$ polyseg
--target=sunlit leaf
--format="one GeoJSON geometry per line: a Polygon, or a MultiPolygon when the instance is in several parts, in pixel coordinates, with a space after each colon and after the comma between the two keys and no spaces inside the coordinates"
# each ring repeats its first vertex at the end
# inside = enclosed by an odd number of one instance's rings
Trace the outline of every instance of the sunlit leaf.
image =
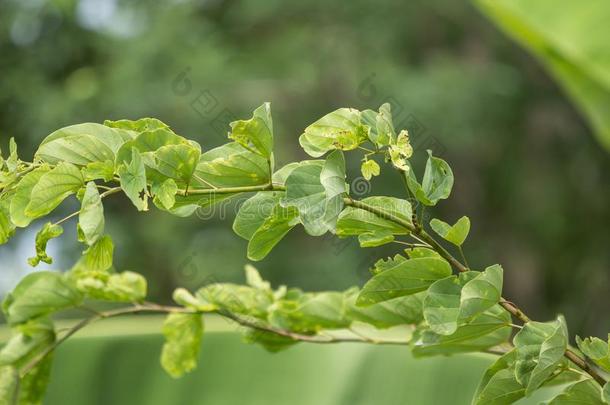
{"type": "Polygon", "coordinates": [[[323,155],[327,152],[334,149],[347,150],[352,150],[356,148],[367,139],[369,127],[361,124],[361,115],[359,111],[351,108],[341,108],[326,115],[307,127],[299,139],[299,143],[308,154],[313,157],[319,157],[323,155]]]}
{"type": "Polygon", "coordinates": [[[247,148],[268,159],[271,157],[273,150],[273,126],[270,108],[270,103],[266,102],[255,110],[252,119],[236,121],[231,123],[231,132],[228,137],[247,148]]]}
{"type": "Polygon", "coordinates": [[[45,224],[41,230],[37,233],[35,241],[36,252],[36,256],[29,258],[28,262],[31,266],[36,267],[41,261],[48,264],[53,264],[53,259],[47,255],[46,250],[48,242],[52,239],[61,236],[63,233],[63,229],[60,225],[54,224],[49,222],[45,224]]]}
{"type": "Polygon", "coordinates": [[[78,225],[79,229],[79,235],[81,236],[81,240],[89,245],[93,244],[103,235],[105,224],[104,211],[99,192],[94,182],[88,182],[86,188],[86,190],[81,202],[81,209],[79,213],[79,221],[78,225]]]}
{"type": "Polygon", "coordinates": [[[78,191],[84,184],[84,180],[80,171],[76,166],[70,163],[61,162],[54,168],[50,171],[42,175],[32,189],[30,199],[25,211],[25,215],[31,218],[37,218],[46,215],[55,209],[64,199],[78,191]]]}
{"type": "Polygon", "coordinates": [[[201,315],[197,314],[175,313],[168,315],[163,325],[162,331],[166,340],[162,350],[161,359],[161,364],[166,372],[174,378],[180,377],[196,368],[202,340],[203,330],[203,321],[201,315]]]}
{"type": "Polygon", "coordinates": [[[26,174],[17,185],[15,193],[10,202],[10,215],[13,223],[19,227],[26,227],[32,222],[33,218],[26,215],[25,210],[30,202],[33,188],[38,183],[42,176],[49,172],[50,170],[48,166],[44,165],[26,174]]]}
{"type": "Polygon", "coordinates": [[[146,170],[144,163],[135,147],[130,150],[132,154],[131,161],[127,164],[119,166],[118,175],[119,173],[121,187],[125,193],[133,203],[139,211],[144,211],[148,210],[148,196],[146,170]]]}

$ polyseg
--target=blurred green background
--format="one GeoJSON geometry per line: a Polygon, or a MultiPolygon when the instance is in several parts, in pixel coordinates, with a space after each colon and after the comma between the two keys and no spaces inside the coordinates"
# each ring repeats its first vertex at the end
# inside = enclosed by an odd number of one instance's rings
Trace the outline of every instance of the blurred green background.
{"type": "MultiPolygon", "coordinates": [[[[610,291],[610,190],[607,179],[610,157],[593,135],[593,130],[540,63],[511,40],[471,4],[446,0],[328,2],[319,0],[294,2],[238,0],[178,0],[163,2],[105,0],[0,0],[0,145],[5,149],[10,136],[16,137],[23,157],[30,157],[38,143],[53,130],[73,123],[150,116],[166,121],[178,134],[198,140],[206,150],[225,142],[229,121],[249,117],[252,110],[266,100],[272,103],[277,149],[277,165],[306,158],[297,141],[302,129],[322,115],[338,107],[375,108],[387,100],[393,104],[396,125],[409,128],[417,150],[431,148],[450,162],[457,178],[452,198],[440,204],[433,214],[450,222],[468,214],[474,224],[465,249],[470,263],[479,268],[498,262],[505,266],[505,292],[535,319],[546,320],[560,312],[565,314],[572,334],[604,336],[610,323],[607,301],[610,291]]],[[[235,205],[225,206],[189,219],[179,219],[154,211],[138,215],[126,198],[106,201],[107,228],[116,242],[116,268],[139,271],[148,277],[151,299],[167,303],[175,286],[194,288],[213,281],[241,281],[247,243],[230,231],[235,205]]],[[[398,252],[395,246],[362,250],[354,240],[309,237],[297,228],[257,267],[274,285],[285,284],[311,290],[340,289],[366,281],[369,267],[376,259],[398,252]]],[[[36,225],[0,248],[0,294],[7,293],[28,270],[25,258],[33,254],[36,225]]],[[[50,245],[57,262],[51,268],[68,268],[81,253],[71,230],[50,245]]],[[[366,187],[368,193],[404,196],[399,179],[389,172],[366,187]]],[[[358,161],[350,161],[352,179],[357,176],[358,161]]],[[[74,211],[68,203],[57,216],[74,211]]]]}

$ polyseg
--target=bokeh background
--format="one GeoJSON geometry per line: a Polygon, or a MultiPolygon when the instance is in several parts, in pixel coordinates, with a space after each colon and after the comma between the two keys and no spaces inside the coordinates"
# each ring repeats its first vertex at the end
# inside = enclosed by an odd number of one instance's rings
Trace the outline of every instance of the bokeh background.
{"type": "MultiPolygon", "coordinates": [[[[610,189],[608,185],[610,154],[595,137],[593,128],[541,63],[502,32],[472,4],[445,0],[324,1],[178,0],[163,2],[104,0],[4,0],[0,2],[0,145],[5,149],[10,136],[17,138],[22,157],[31,157],[37,144],[54,129],[75,123],[150,116],[163,120],[181,135],[197,140],[206,150],[225,142],[229,121],[250,116],[252,110],[266,100],[272,103],[278,165],[307,157],[296,142],[303,128],[324,114],[339,107],[375,108],[387,100],[394,105],[395,123],[410,129],[417,150],[431,148],[451,163],[456,179],[452,198],[439,204],[433,215],[451,222],[467,214],[474,225],[465,248],[470,264],[479,268],[498,262],[505,267],[505,295],[514,299],[535,319],[547,320],[563,312],[573,334],[604,336],[610,324],[608,301],[610,294],[610,189]]],[[[106,200],[107,226],[117,245],[115,260],[117,268],[142,272],[149,280],[151,299],[167,303],[177,285],[194,289],[212,280],[241,282],[247,244],[230,230],[236,206],[226,206],[202,218],[178,219],[153,210],[137,214],[126,197],[106,200]]],[[[308,237],[300,228],[293,231],[257,268],[275,285],[285,284],[310,290],[339,289],[362,284],[368,277],[368,268],[376,259],[396,253],[397,246],[361,250],[355,241],[308,237]]],[[[0,295],[5,294],[29,270],[25,259],[33,254],[36,225],[0,248],[0,295]]],[[[56,269],[68,268],[81,253],[72,230],[51,243],[56,269]]],[[[369,193],[404,196],[399,177],[389,174],[367,185],[369,193]]],[[[350,161],[351,173],[356,178],[358,161],[350,161]]],[[[74,210],[68,203],[57,216],[74,210]]]]}

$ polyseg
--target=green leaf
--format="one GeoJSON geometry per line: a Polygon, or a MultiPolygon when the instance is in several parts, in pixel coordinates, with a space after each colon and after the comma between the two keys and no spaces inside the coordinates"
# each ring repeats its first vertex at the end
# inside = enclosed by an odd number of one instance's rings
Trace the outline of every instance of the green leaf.
{"type": "Polygon", "coordinates": [[[146,170],[144,163],[136,148],[132,148],[131,151],[132,155],[130,163],[119,166],[118,172],[120,179],[120,184],[122,189],[139,211],[144,211],[148,210],[148,196],[146,170]]]}
{"type": "Polygon", "coordinates": [[[86,188],[85,193],[81,202],[81,209],[79,213],[79,222],[78,224],[80,239],[89,245],[93,244],[103,235],[105,226],[104,210],[99,192],[94,182],[88,182],[86,188]]]}
{"type": "Polygon", "coordinates": [[[441,258],[441,256],[435,251],[429,248],[418,247],[414,248],[406,249],[405,251],[411,259],[425,257],[434,257],[441,258]]]}
{"type": "Polygon", "coordinates": [[[526,387],[526,395],[529,395],[544,383],[553,373],[560,364],[567,347],[567,330],[564,319],[560,316],[557,320],[545,323],[537,322],[528,322],[524,326],[514,337],[513,342],[517,352],[516,369],[516,375],[517,379],[522,385],[526,387]]]}
{"type": "Polygon", "coordinates": [[[501,266],[497,264],[486,268],[483,272],[478,274],[475,278],[467,282],[463,287],[461,291],[460,306],[460,318],[464,319],[468,319],[485,311],[498,303],[501,298],[503,283],[503,270],[501,266]]]}
{"type": "Polygon", "coordinates": [[[99,180],[103,180],[106,182],[113,180],[114,176],[114,169],[115,169],[113,160],[108,160],[101,162],[92,162],[87,164],[82,170],[83,175],[85,181],[99,180]]]}
{"type": "Polygon", "coordinates": [[[55,331],[52,322],[46,318],[41,318],[29,322],[23,325],[19,325],[12,330],[11,338],[5,344],[0,351],[0,366],[12,365],[18,368],[22,368],[54,344],[55,340],[55,331]]]}
{"type": "Polygon", "coordinates": [[[41,405],[49,382],[52,368],[53,354],[49,354],[22,378],[20,385],[19,398],[19,405],[41,405]]]}
{"type": "Polygon", "coordinates": [[[15,226],[11,220],[10,211],[9,200],[0,200],[0,245],[5,243],[14,235],[15,231],[15,226]]]}
{"type": "Polygon", "coordinates": [[[371,273],[374,275],[378,274],[384,271],[392,269],[398,266],[404,262],[408,260],[408,259],[398,254],[393,257],[393,258],[389,257],[386,259],[380,259],[375,263],[373,268],[370,269],[371,273]]]}
{"type": "Polygon", "coordinates": [[[513,369],[516,357],[516,352],[512,349],[511,351],[499,357],[486,371],[481,381],[473,398],[472,405],[482,405],[493,404],[497,405],[512,404],[525,395],[525,389],[516,381],[513,369]]]}
{"type": "Polygon", "coordinates": [[[589,378],[571,385],[566,388],[563,392],[551,400],[547,405],[572,405],[577,404],[598,405],[602,405],[605,403],[602,397],[602,393],[599,385],[593,380],[589,378]]]}
{"type": "Polygon", "coordinates": [[[23,278],[12,292],[7,295],[2,305],[3,310],[10,324],[20,324],[37,317],[52,313],[59,310],[76,306],[80,304],[82,300],[82,295],[69,280],[59,273],[46,271],[29,274],[23,278]]]}
{"type": "Polygon", "coordinates": [[[63,229],[60,225],[54,224],[49,222],[45,224],[41,230],[37,233],[35,242],[36,248],[36,256],[29,258],[28,262],[32,267],[36,267],[41,261],[48,264],[53,264],[53,259],[47,255],[46,250],[48,242],[52,239],[61,236],[63,233],[63,229]]]}
{"type": "Polygon", "coordinates": [[[178,378],[196,368],[202,340],[203,330],[203,320],[200,314],[173,313],[168,315],[163,325],[162,331],[166,341],[163,347],[161,357],[161,365],[168,374],[174,378],[178,378]]]}
{"type": "Polygon", "coordinates": [[[392,268],[384,271],[376,275],[365,284],[358,298],[357,305],[369,305],[401,296],[413,294],[427,289],[431,284],[440,279],[447,277],[451,274],[451,266],[444,260],[436,258],[420,258],[416,259],[407,260],[392,268]]]}
{"type": "Polygon", "coordinates": [[[320,236],[327,232],[329,228],[326,218],[327,201],[325,188],[320,181],[320,177],[324,163],[317,161],[313,161],[309,164],[300,166],[294,169],[286,181],[286,194],[282,202],[283,207],[295,206],[299,211],[300,219],[307,233],[313,236],[320,236]]]}
{"type": "Polygon", "coordinates": [[[366,180],[370,180],[374,176],[378,176],[380,173],[380,167],[376,161],[372,160],[367,160],[362,163],[361,167],[361,171],[362,175],[366,180]]]}
{"type": "MultiPolygon", "coordinates": [[[[366,210],[349,206],[345,208],[339,216],[337,223],[337,235],[341,237],[354,236],[365,234],[373,234],[380,238],[384,238],[389,233],[396,235],[402,235],[410,233],[408,229],[392,221],[383,218],[366,210]]],[[[401,219],[410,223],[412,212],[411,205],[408,201],[392,197],[376,196],[363,199],[362,202],[372,207],[380,209],[401,219]]]]}
{"type": "Polygon", "coordinates": [[[194,296],[187,290],[183,288],[179,288],[174,291],[172,298],[175,302],[185,307],[201,312],[212,312],[218,310],[218,306],[216,304],[208,302],[208,301],[194,296]]]}
{"type": "Polygon", "coordinates": [[[292,172],[292,171],[298,167],[305,166],[312,164],[323,164],[324,160],[307,160],[305,161],[297,162],[293,162],[286,165],[274,173],[272,177],[272,181],[274,184],[285,185],[286,180],[292,172]]]}
{"type": "Polygon", "coordinates": [[[461,246],[467,237],[470,229],[470,221],[467,216],[463,216],[452,226],[442,221],[435,218],[431,220],[430,225],[433,230],[441,237],[457,246],[461,246]]]}
{"type": "Polygon", "coordinates": [[[12,405],[17,403],[17,398],[19,386],[19,374],[18,370],[14,367],[10,366],[2,366],[0,369],[0,404],[5,405],[12,405]]]}
{"type": "Polygon", "coordinates": [[[9,172],[15,172],[19,164],[17,145],[14,138],[12,136],[9,140],[9,153],[10,153],[8,158],[5,162],[9,172]]]}
{"type": "Polygon", "coordinates": [[[115,121],[109,120],[105,120],[104,125],[112,128],[116,128],[128,130],[137,132],[141,132],[152,131],[158,129],[170,129],[168,125],[159,120],[155,118],[142,118],[134,121],[125,119],[115,121]]]}
{"type": "Polygon", "coordinates": [[[325,216],[324,220],[330,230],[334,232],[336,227],[337,218],[341,212],[344,206],[343,198],[347,191],[347,186],[345,182],[346,175],[345,160],[342,152],[337,150],[329,154],[324,164],[320,173],[320,182],[324,188],[326,201],[325,202],[325,216]]]}
{"type": "Polygon", "coordinates": [[[606,1],[589,1],[584,11],[580,3],[565,0],[554,2],[531,2],[526,0],[504,1],[479,0],[475,2],[485,14],[510,36],[530,51],[551,73],[590,122],[600,143],[610,150],[610,73],[610,53],[606,45],[610,32],[606,22],[610,16],[610,7],[606,1]]]}
{"type": "Polygon", "coordinates": [[[173,179],[168,179],[159,184],[154,182],[151,188],[152,194],[154,198],[153,201],[156,206],[160,208],[165,210],[169,210],[173,208],[176,202],[176,194],[178,190],[178,187],[176,183],[173,179]]]}
{"type": "Polygon", "coordinates": [[[25,212],[26,208],[30,202],[33,188],[40,181],[41,177],[50,171],[49,167],[45,165],[35,169],[23,177],[16,187],[16,190],[10,204],[10,215],[13,223],[19,227],[26,227],[31,223],[34,218],[27,216],[25,212]]]}
{"type": "Polygon", "coordinates": [[[382,231],[375,233],[363,233],[358,236],[359,245],[364,248],[371,247],[375,247],[383,245],[392,242],[394,239],[394,235],[389,231],[382,231]]]}
{"type": "Polygon", "coordinates": [[[349,319],[362,322],[373,325],[377,328],[387,328],[400,325],[411,324],[417,324],[423,320],[422,311],[425,292],[422,292],[408,296],[400,297],[364,307],[356,305],[356,300],[358,295],[358,291],[348,294],[346,301],[346,312],[349,319]]]}
{"type": "Polygon", "coordinates": [[[186,184],[190,184],[201,155],[200,149],[188,144],[182,144],[178,145],[166,145],[159,148],[154,154],[156,161],[156,169],[162,174],[172,179],[179,180],[186,184]]]}
{"type": "Polygon", "coordinates": [[[246,265],[245,267],[246,283],[251,287],[262,290],[268,291],[272,290],[269,282],[263,280],[263,279],[258,271],[254,266],[250,265],[246,265]]]}
{"type": "MultiPolygon", "coordinates": [[[[457,330],[460,317],[460,303],[461,293],[463,286],[476,277],[478,273],[470,272],[460,273],[459,277],[454,275],[441,279],[431,284],[427,291],[427,294],[424,300],[424,309],[423,314],[431,330],[436,333],[442,335],[451,335],[457,330]]],[[[411,259],[414,260],[424,260],[422,259],[411,259]]]]}
{"type": "Polygon", "coordinates": [[[226,187],[251,186],[269,184],[271,175],[270,172],[269,164],[264,157],[245,148],[236,142],[232,142],[211,150],[201,155],[200,160],[196,168],[194,181],[199,187],[208,188],[212,186],[221,188],[226,187]]]}
{"type": "Polygon", "coordinates": [[[610,333],[608,336],[609,342],[606,342],[596,337],[591,337],[583,339],[576,335],[576,342],[580,350],[590,359],[606,371],[610,373],[610,333]]]}
{"type": "Polygon", "coordinates": [[[379,107],[379,113],[376,117],[376,127],[377,137],[372,141],[379,146],[387,146],[391,144],[396,137],[396,135],[392,119],[391,107],[389,103],[385,103],[379,107]]]}
{"type": "Polygon", "coordinates": [[[251,316],[262,319],[266,319],[268,308],[273,304],[273,297],[271,292],[245,286],[227,283],[210,284],[196,291],[195,297],[201,307],[208,308],[215,305],[217,309],[227,310],[232,313],[251,316]]]}
{"type": "Polygon", "coordinates": [[[80,165],[86,165],[92,162],[103,162],[109,160],[115,161],[115,155],[122,144],[132,138],[133,133],[124,130],[112,128],[96,123],[83,123],[62,128],[49,135],[41,144],[34,157],[52,164],[64,162],[80,165]]]}
{"type": "Polygon", "coordinates": [[[274,353],[284,350],[300,342],[291,338],[279,335],[275,333],[264,331],[249,328],[244,330],[243,338],[245,343],[260,344],[269,352],[274,353]]]}
{"type": "Polygon", "coordinates": [[[255,110],[251,119],[235,121],[230,124],[232,130],[228,137],[234,140],[246,148],[253,151],[269,160],[273,151],[273,127],[270,108],[270,103],[266,102],[255,110]]]}
{"type": "Polygon", "coordinates": [[[259,192],[244,202],[240,207],[233,224],[233,229],[235,233],[246,240],[250,240],[255,233],[272,213],[274,209],[279,203],[284,194],[283,192],[259,192]]]}
{"type": "Polygon", "coordinates": [[[278,301],[272,308],[269,318],[272,325],[277,327],[294,331],[301,333],[313,333],[325,329],[340,329],[348,327],[351,322],[345,315],[344,294],[339,292],[321,292],[319,293],[306,293],[302,294],[295,300],[287,299],[278,301]]]}
{"type": "Polygon", "coordinates": [[[83,252],[83,255],[77,266],[82,266],[86,269],[92,271],[102,271],[106,270],[112,266],[113,261],[114,245],[110,236],[106,235],[97,240],[96,242],[83,252]]]}
{"type": "Polygon", "coordinates": [[[423,204],[429,206],[435,206],[439,200],[449,198],[454,181],[453,172],[447,163],[442,159],[432,156],[432,152],[428,151],[429,157],[426,166],[421,186],[418,182],[412,169],[406,172],[407,186],[416,199],[423,204]]]}
{"type": "Polygon", "coordinates": [[[476,317],[468,323],[461,326],[451,335],[445,335],[437,334],[430,330],[424,329],[416,339],[414,337],[412,351],[415,357],[435,355],[448,355],[456,353],[475,352],[485,350],[504,343],[509,339],[511,332],[511,321],[510,314],[499,306],[494,306],[489,310],[482,314],[476,317]]]}
{"type": "Polygon", "coordinates": [[[299,211],[294,207],[283,207],[278,204],[274,208],[270,214],[252,236],[248,244],[247,255],[250,260],[259,261],[266,257],[270,252],[293,227],[299,223],[299,211]]]}
{"type": "Polygon", "coordinates": [[[326,115],[306,128],[304,132],[299,139],[299,143],[308,154],[313,157],[319,157],[323,155],[327,152],[334,149],[347,150],[352,150],[356,148],[367,139],[370,128],[361,124],[361,113],[357,110],[350,108],[341,108],[326,115]]]}
{"type": "Polygon", "coordinates": [[[64,199],[78,191],[84,184],[84,180],[80,171],[76,166],[70,163],[61,162],[53,169],[47,173],[43,174],[32,189],[29,203],[25,209],[25,216],[32,218],[37,218],[46,215],[55,209],[64,199]]]}

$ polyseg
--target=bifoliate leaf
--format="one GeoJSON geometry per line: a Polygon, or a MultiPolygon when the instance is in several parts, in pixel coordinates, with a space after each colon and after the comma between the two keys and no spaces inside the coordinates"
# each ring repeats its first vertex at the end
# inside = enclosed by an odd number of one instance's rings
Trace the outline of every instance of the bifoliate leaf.
{"type": "Polygon", "coordinates": [[[274,184],[284,185],[287,179],[294,169],[301,166],[305,166],[311,164],[323,164],[323,160],[305,160],[307,161],[296,162],[292,162],[284,166],[280,169],[273,173],[272,180],[274,184]]]}
{"type": "Polygon", "coordinates": [[[599,405],[603,405],[609,402],[604,401],[600,387],[595,381],[589,378],[578,382],[569,386],[560,394],[551,400],[547,405],[572,405],[576,404],[599,405]]]}
{"type": "Polygon", "coordinates": [[[481,351],[504,343],[509,339],[511,332],[511,318],[509,313],[499,306],[495,306],[484,313],[479,315],[466,324],[462,325],[451,335],[443,335],[435,333],[425,327],[413,341],[412,353],[417,357],[435,355],[448,355],[456,353],[473,352],[481,351]]]}
{"type": "Polygon", "coordinates": [[[490,404],[497,405],[511,404],[525,396],[525,388],[516,380],[513,369],[516,357],[515,351],[513,350],[499,357],[486,371],[481,381],[473,398],[472,405],[486,405],[490,404]]]}
{"type": "Polygon", "coordinates": [[[19,372],[15,367],[11,366],[0,366],[0,404],[5,405],[12,405],[18,403],[17,398],[19,386],[19,372]]]}
{"type": "Polygon", "coordinates": [[[294,169],[286,181],[286,194],[281,204],[285,207],[295,206],[299,211],[300,219],[307,233],[313,236],[320,236],[327,232],[329,227],[325,220],[326,216],[327,201],[325,188],[320,181],[320,176],[324,163],[317,161],[298,167],[294,169]]]}
{"type": "Polygon", "coordinates": [[[250,260],[259,261],[266,257],[270,252],[292,228],[299,223],[299,210],[295,207],[283,207],[278,204],[274,208],[270,214],[252,236],[248,244],[247,255],[250,260]]]}
{"type": "Polygon", "coordinates": [[[422,311],[425,292],[422,292],[407,296],[400,297],[364,307],[356,305],[356,301],[358,294],[358,290],[347,293],[346,302],[346,315],[350,320],[363,322],[374,326],[381,329],[399,325],[412,324],[417,324],[423,320],[422,311]]]}
{"type": "Polygon", "coordinates": [[[231,187],[252,186],[268,184],[271,176],[269,164],[266,158],[245,148],[236,142],[231,142],[211,150],[201,155],[200,160],[196,168],[193,183],[200,187],[206,188],[217,187],[231,187]]]}
{"type": "Polygon", "coordinates": [[[337,219],[343,208],[344,204],[343,198],[347,191],[347,186],[345,182],[346,174],[345,161],[342,151],[336,150],[329,154],[322,168],[320,175],[320,182],[324,188],[326,201],[325,202],[325,222],[330,230],[335,232],[337,219]]]}
{"type": "Polygon", "coordinates": [[[82,170],[83,175],[85,181],[99,180],[103,180],[107,182],[113,180],[114,176],[114,169],[115,169],[113,160],[108,160],[101,162],[92,162],[87,164],[82,170]]]}
{"type": "Polygon", "coordinates": [[[144,211],[148,210],[148,196],[146,170],[144,163],[136,148],[132,148],[131,151],[132,154],[130,163],[125,163],[119,166],[118,172],[120,179],[120,184],[122,189],[139,211],[144,211]]]}
{"type": "Polygon", "coordinates": [[[168,127],[150,129],[140,133],[131,140],[124,143],[117,152],[114,160],[117,167],[122,164],[130,163],[132,156],[132,149],[135,148],[140,154],[146,166],[148,167],[147,174],[150,178],[157,177],[157,180],[162,181],[165,177],[156,170],[156,165],[155,152],[164,146],[175,145],[188,145],[200,150],[200,147],[193,142],[188,141],[187,139],[176,134],[168,127]]]}
{"type": "Polygon", "coordinates": [[[108,160],[115,161],[115,155],[122,144],[132,138],[133,132],[112,128],[96,123],[83,123],[62,128],[54,132],[44,139],[35,155],[35,157],[51,164],[65,162],[77,165],[86,165],[92,162],[104,162],[108,160]]]}
{"type": "Polygon", "coordinates": [[[341,108],[326,115],[306,128],[304,132],[299,139],[299,143],[308,154],[313,157],[319,157],[323,155],[327,152],[334,149],[347,150],[352,150],[356,148],[367,139],[370,128],[361,123],[361,113],[357,110],[349,108],[341,108]]]}
{"type": "Polygon", "coordinates": [[[37,233],[35,242],[36,248],[36,256],[29,258],[28,262],[32,267],[36,267],[41,261],[48,264],[53,264],[53,259],[47,255],[46,250],[48,242],[52,239],[61,236],[63,233],[63,229],[60,225],[49,223],[45,224],[41,230],[37,233]]]}
{"type": "MultiPolygon", "coordinates": [[[[367,242],[373,245],[372,241],[380,241],[391,242],[394,238],[390,239],[388,235],[402,235],[410,233],[408,229],[392,221],[383,218],[366,210],[349,206],[345,208],[339,216],[337,223],[337,232],[338,237],[356,236],[364,234],[368,235],[361,240],[366,246],[367,242]]],[[[376,196],[363,199],[362,202],[391,214],[407,222],[411,222],[412,209],[408,201],[392,197],[376,196]]]]}
{"type": "Polygon", "coordinates": [[[86,188],[85,193],[82,199],[78,225],[79,233],[79,239],[89,245],[93,244],[103,235],[105,224],[104,211],[101,198],[98,190],[94,182],[88,182],[86,188]]]}
{"type": "Polygon", "coordinates": [[[381,272],[368,281],[363,288],[357,300],[358,305],[369,305],[402,296],[413,294],[427,289],[431,284],[440,279],[447,277],[451,274],[451,267],[445,260],[436,258],[421,258],[407,260],[392,268],[381,272]]]}
{"type": "Polygon", "coordinates": [[[55,209],[64,199],[78,191],[85,184],[80,170],[74,165],[70,163],[60,162],[57,166],[47,173],[43,174],[32,189],[29,203],[25,209],[25,216],[32,218],[37,218],[46,215],[55,209]]]}
{"type": "Polygon", "coordinates": [[[435,206],[439,200],[448,198],[451,192],[454,180],[453,172],[447,163],[442,159],[432,156],[431,151],[428,151],[429,155],[421,186],[418,182],[412,170],[406,171],[407,186],[416,199],[423,204],[429,206],[435,206]]]}
{"type": "Polygon", "coordinates": [[[2,305],[3,310],[10,324],[18,324],[23,323],[31,319],[55,312],[59,310],[79,305],[83,298],[81,293],[77,290],[75,286],[60,273],[46,271],[29,274],[22,279],[12,292],[7,295],[2,305]]]}
{"type": "Polygon", "coordinates": [[[156,164],[155,169],[165,176],[172,179],[181,181],[186,184],[190,184],[201,155],[201,150],[190,144],[181,144],[177,145],[166,145],[161,147],[154,153],[156,164]]]}
{"type": "Polygon", "coordinates": [[[178,378],[196,368],[203,334],[203,320],[200,314],[175,313],[168,315],[163,325],[162,331],[166,341],[163,347],[161,357],[161,365],[168,374],[174,378],[178,378]]]}
{"type": "Polygon", "coordinates": [[[501,266],[496,264],[487,268],[483,272],[478,274],[475,278],[467,282],[463,287],[461,291],[460,306],[460,318],[464,319],[468,319],[476,315],[481,313],[500,302],[503,284],[503,270],[501,266]]]}
{"type": "Polygon", "coordinates": [[[15,226],[11,220],[10,211],[9,200],[4,199],[0,199],[0,245],[6,243],[12,236],[15,232],[15,226]]]}
{"type": "Polygon", "coordinates": [[[576,335],[576,342],[580,350],[590,359],[606,371],[610,373],[610,333],[608,336],[609,342],[606,342],[596,337],[591,337],[583,339],[576,335]]]}
{"type": "Polygon", "coordinates": [[[435,218],[431,220],[430,225],[433,230],[441,237],[457,246],[461,246],[468,235],[470,228],[470,221],[467,216],[463,216],[452,226],[442,221],[435,218]]]}
{"type": "Polygon", "coordinates": [[[17,185],[15,193],[10,202],[10,215],[13,223],[19,227],[26,227],[32,222],[33,218],[26,215],[25,210],[30,202],[34,186],[38,183],[42,176],[50,171],[49,166],[44,165],[26,174],[17,185]]]}
{"type": "Polygon", "coordinates": [[[526,389],[526,395],[530,394],[542,385],[553,373],[560,364],[567,347],[568,337],[564,319],[560,316],[557,320],[545,323],[537,322],[529,322],[515,335],[513,342],[517,354],[515,375],[517,379],[526,389]]]}
{"type": "Polygon", "coordinates": [[[273,125],[271,116],[270,103],[266,102],[255,110],[251,119],[247,120],[241,120],[230,123],[231,131],[229,138],[234,140],[246,148],[253,151],[269,160],[273,151],[273,125]]]}
{"type": "Polygon", "coordinates": [[[378,176],[380,173],[380,167],[378,163],[376,161],[372,160],[367,160],[361,164],[361,171],[362,175],[366,180],[370,180],[374,176],[378,176]]]}
{"type": "Polygon", "coordinates": [[[283,192],[268,191],[270,192],[259,192],[244,202],[240,207],[233,224],[233,229],[235,233],[246,240],[250,240],[254,234],[271,214],[274,209],[279,203],[284,194],[283,192]]]}
{"type": "Polygon", "coordinates": [[[12,365],[18,368],[23,367],[50,347],[55,341],[55,331],[52,322],[46,318],[31,320],[27,323],[13,328],[11,337],[2,348],[0,351],[0,366],[12,365]]]}
{"type": "Polygon", "coordinates": [[[178,190],[178,187],[176,183],[173,179],[167,179],[160,184],[156,183],[153,183],[151,190],[153,197],[153,201],[156,206],[160,208],[165,210],[169,210],[175,206],[176,200],[176,194],[178,190]]]}
{"type": "Polygon", "coordinates": [[[468,282],[477,277],[477,272],[468,272],[461,273],[457,276],[453,275],[436,281],[428,288],[426,296],[424,300],[424,309],[423,314],[431,330],[436,333],[442,335],[451,335],[457,330],[460,317],[460,300],[462,289],[468,282]]]}

